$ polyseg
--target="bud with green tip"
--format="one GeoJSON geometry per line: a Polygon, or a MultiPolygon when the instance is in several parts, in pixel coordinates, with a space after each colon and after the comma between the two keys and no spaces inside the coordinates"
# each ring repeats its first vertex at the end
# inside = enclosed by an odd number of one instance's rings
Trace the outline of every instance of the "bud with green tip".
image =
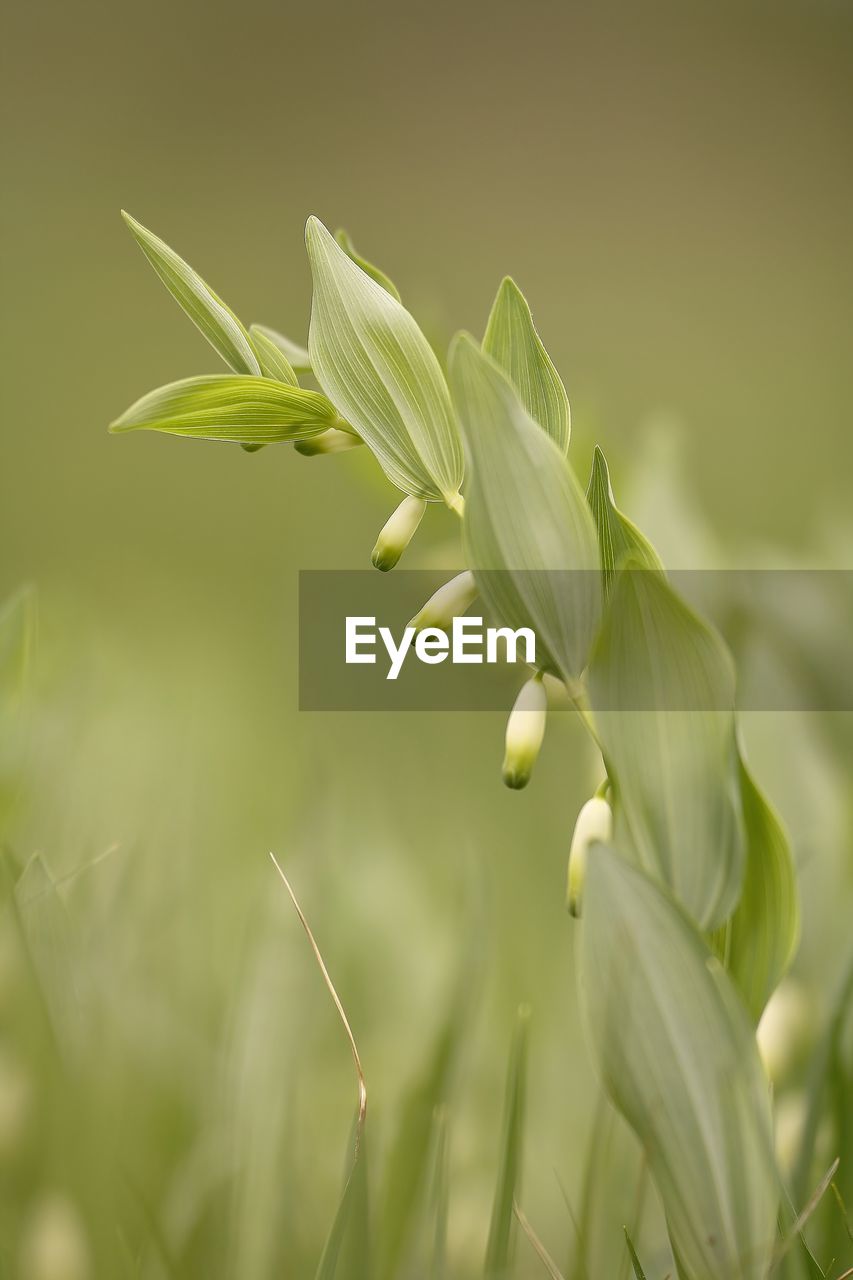
{"type": "Polygon", "coordinates": [[[417,630],[428,628],[434,628],[444,631],[449,630],[454,618],[465,614],[479,594],[472,571],[464,571],[441,586],[429,599],[409,624],[417,630]]]}
{"type": "Polygon", "coordinates": [[[603,797],[596,795],[585,803],[578,814],[571,842],[568,869],[567,904],[570,915],[579,917],[589,849],[594,842],[608,843],[612,837],[613,817],[611,807],[603,797]]]}
{"type": "Polygon", "coordinates": [[[371,556],[374,567],[382,571],[388,571],[396,565],[415,533],[425,513],[427,504],[425,499],[407,496],[395,510],[381,530],[371,556]]]}
{"type": "Polygon", "coordinates": [[[522,789],[527,785],[538,756],[544,736],[547,716],[547,696],[541,675],[536,675],[523,686],[514,705],[507,724],[503,773],[503,782],[512,789],[522,789]]]}

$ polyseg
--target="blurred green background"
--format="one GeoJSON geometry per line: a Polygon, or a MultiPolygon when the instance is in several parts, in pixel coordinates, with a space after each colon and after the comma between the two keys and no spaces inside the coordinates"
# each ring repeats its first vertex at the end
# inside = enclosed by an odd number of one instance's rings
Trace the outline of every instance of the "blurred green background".
{"type": "MultiPolygon", "coordinates": [[[[0,1274],[39,1280],[170,1274],[254,1278],[311,1275],[335,1206],[355,1091],[345,1040],[266,851],[274,848],[292,879],[349,1012],[364,1058],[379,1165],[403,1098],[427,1056],[461,964],[473,992],[451,1111],[453,1275],[477,1274],[490,1212],[507,1049],[518,1001],[533,1005],[524,1203],[555,1257],[569,1258],[572,1234],[561,1183],[576,1204],[596,1090],[578,1022],[562,882],[574,814],[599,779],[577,726],[557,716],[532,787],[519,797],[500,786],[503,719],[495,715],[310,715],[296,711],[296,571],[363,566],[396,496],[364,454],[306,460],[282,446],[257,453],[160,437],[109,438],[105,425],[150,386],[217,367],[216,357],[165,294],[117,215],[124,206],[186,256],[241,316],[305,340],[311,294],[301,232],[309,212],[350,230],[360,249],[385,267],[438,347],[460,326],[481,333],[500,276],[510,271],[525,291],[573,401],[573,461],[584,480],[595,441],[607,448],[621,496],[669,561],[849,563],[853,166],[853,12],[847,3],[451,4],[95,3],[17,5],[5,18],[3,447],[0,471],[0,598],[27,581],[39,588],[40,639],[9,844],[21,858],[40,850],[66,900],[78,958],[64,974],[83,1010],[76,1068],[58,1073],[27,992],[26,964],[7,926],[0,947],[0,1274]],[[51,1232],[67,1242],[66,1271],[45,1269],[38,1242],[51,1232]]],[[[852,891],[847,726],[755,716],[746,728],[757,772],[788,818],[802,869],[807,918],[798,981],[820,1015],[840,972],[852,891]]],[[[454,564],[453,517],[431,512],[408,566],[454,564]]],[[[616,1208],[599,1245],[623,1265],[616,1208]]],[[[521,1241],[517,1275],[540,1274],[521,1241]]]]}

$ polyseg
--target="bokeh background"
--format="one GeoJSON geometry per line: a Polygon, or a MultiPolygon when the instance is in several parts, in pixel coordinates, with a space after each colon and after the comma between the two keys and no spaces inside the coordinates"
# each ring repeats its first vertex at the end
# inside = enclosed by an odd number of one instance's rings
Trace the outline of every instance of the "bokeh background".
{"type": "MultiPolygon", "coordinates": [[[[500,786],[501,716],[298,713],[295,581],[298,569],[363,567],[395,495],[364,453],[307,460],[283,446],[258,452],[154,436],[108,437],[106,424],[149,387],[217,367],[216,358],[157,282],[118,216],[123,206],[187,257],[239,314],[305,340],[311,296],[301,231],[309,212],[349,229],[361,250],[384,266],[439,349],[458,327],[481,333],[500,276],[510,271],[525,291],[573,401],[573,462],[584,480],[594,442],[607,449],[622,502],[673,564],[782,563],[849,567],[853,300],[853,10],[840,0],[740,3],[317,4],[53,1],[13,7],[4,20],[3,415],[0,475],[0,598],[27,581],[39,590],[39,641],[7,840],[20,858],[41,852],[67,906],[75,959],[58,966],[83,1010],[75,1067],[61,1070],[43,1040],[26,963],[8,920],[0,944],[0,1274],[45,1280],[136,1275],[311,1276],[338,1197],[355,1089],[346,1043],[267,851],[273,848],[290,874],[352,1020],[366,1069],[378,1169],[459,977],[471,994],[451,1110],[451,1275],[476,1275],[489,1221],[508,1045],[518,1002],[533,1005],[524,1204],[561,1265],[573,1251],[565,1196],[577,1207],[597,1090],[578,1022],[563,884],[573,815],[599,779],[576,724],[557,716],[532,786],[519,796],[500,786]],[[67,1271],[44,1269],[44,1240],[60,1240],[67,1271]]],[[[841,974],[852,900],[848,729],[843,718],[753,716],[746,730],[756,771],[787,817],[804,877],[805,934],[794,986],[819,1024],[841,974]]],[[[454,564],[453,517],[433,512],[406,562],[412,568],[454,564]]],[[[603,1275],[623,1266],[617,1205],[599,1232],[603,1275]]],[[[521,1241],[516,1274],[540,1274],[521,1241]]]]}

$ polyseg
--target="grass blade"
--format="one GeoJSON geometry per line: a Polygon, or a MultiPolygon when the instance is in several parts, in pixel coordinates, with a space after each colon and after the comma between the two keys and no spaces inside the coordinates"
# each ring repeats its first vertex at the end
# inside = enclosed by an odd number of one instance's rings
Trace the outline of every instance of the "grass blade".
{"type": "Polygon", "coordinates": [[[446,1102],[467,1001],[460,995],[454,1000],[432,1048],[426,1070],[403,1101],[400,1122],[388,1157],[384,1179],[381,1217],[383,1228],[377,1271],[378,1280],[390,1280],[397,1273],[409,1238],[425,1181],[430,1149],[435,1132],[437,1110],[443,1112],[446,1102]]]}
{"type": "Polygon", "coordinates": [[[511,1049],[507,1075],[505,1103],[498,1176],[485,1260],[484,1274],[487,1280],[504,1280],[508,1273],[510,1258],[511,1234],[514,1213],[513,1208],[521,1173],[526,1077],[527,1035],[530,1012],[527,1006],[519,1008],[516,1029],[511,1049]]]}
{"type": "Polygon", "coordinates": [[[627,1247],[634,1272],[635,1280],[647,1280],[627,1228],[625,1226],[624,1231],[627,1247]]]}
{"type": "Polygon", "coordinates": [[[353,1129],[351,1165],[327,1241],[322,1254],[315,1280],[362,1280],[372,1272],[369,1263],[369,1209],[365,1133],[367,1109],[367,1095],[366,1082],[358,1049],[349,1021],[315,939],[289,881],[274,854],[270,851],[270,858],[286,889],[307,937],[322,977],[336,1010],[350,1047],[357,1079],[357,1110],[353,1129]]]}
{"type": "Polygon", "coordinates": [[[517,1220],[535,1253],[542,1263],[551,1280],[565,1280],[553,1259],[533,1229],[525,1214],[518,1204],[514,1202],[514,1213],[517,1220]]]}
{"type": "Polygon", "coordinates": [[[430,1271],[430,1280],[446,1280],[447,1272],[447,1233],[449,1194],[449,1121],[447,1107],[440,1107],[436,1112],[434,1118],[435,1147],[434,1176],[432,1195],[432,1204],[434,1215],[434,1222],[430,1271]]]}

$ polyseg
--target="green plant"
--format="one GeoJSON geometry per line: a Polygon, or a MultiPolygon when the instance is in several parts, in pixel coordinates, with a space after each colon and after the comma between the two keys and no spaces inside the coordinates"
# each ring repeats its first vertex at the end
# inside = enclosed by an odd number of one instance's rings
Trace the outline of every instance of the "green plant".
{"type": "MultiPolygon", "coordinates": [[[[111,426],[116,433],[140,429],[235,442],[250,450],[281,442],[315,456],[365,444],[403,498],[379,535],[372,562],[384,571],[396,565],[432,503],[443,503],[460,517],[468,570],[428,601],[415,624],[443,627],[476,598],[499,625],[532,627],[537,637],[537,669],[519,697],[508,724],[504,778],[512,788],[526,785],[544,735],[548,686],[564,685],[601,755],[602,786],[576,828],[569,870],[569,906],[580,917],[581,992],[593,1051],[609,1097],[638,1138],[664,1211],[674,1262],[681,1280],[767,1280],[802,1227],[779,1212],[785,1198],[774,1156],[770,1089],[756,1046],[755,1026],[796,951],[799,928],[798,898],[790,847],[779,821],[748,770],[737,730],[734,665],[722,638],[676,594],[653,547],[616,505],[603,452],[597,449],[586,493],[569,465],[570,415],[566,391],[537,333],[526,300],[509,278],[499,288],[482,343],[465,334],[453,339],[445,371],[387,275],[358,256],[345,232],[334,237],[313,217],[305,234],[315,287],[307,351],[262,325],[247,328],[175,253],[130,218],[130,228],[163,282],[231,369],[229,374],[186,379],[142,397],[111,426]],[[315,377],[320,391],[299,386],[305,374],[315,377]]],[[[402,1148],[419,1153],[392,1188],[406,1191],[379,1229],[378,1261],[368,1261],[363,1096],[359,1106],[353,1161],[318,1276],[395,1275],[417,1190],[435,1149],[436,1180],[441,1176],[441,1143],[432,1131],[445,1089],[449,1040],[438,1043],[434,1070],[407,1114],[402,1148]]],[[[521,1030],[512,1053],[499,1184],[485,1264],[486,1276],[507,1275],[521,1136],[524,1042],[521,1030]]],[[[441,1274],[443,1193],[438,1189],[433,1274],[441,1274]]],[[[640,1260],[629,1236],[630,1264],[642,1276],[640,1260]]]]}

